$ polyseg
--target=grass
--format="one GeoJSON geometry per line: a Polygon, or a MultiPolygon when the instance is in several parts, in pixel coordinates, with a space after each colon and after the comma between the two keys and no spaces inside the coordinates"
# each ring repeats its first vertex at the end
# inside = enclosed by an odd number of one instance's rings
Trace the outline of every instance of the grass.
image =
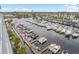
{"type": "Polygon", "coordinates": [[[12,44],[13,52],[16,54],[23,54],[28,53],[26,51],[26,47],[24,47],[21,43],[20,39],[10,30],[7,30],[8,32],[9,37],[12,44]]]}

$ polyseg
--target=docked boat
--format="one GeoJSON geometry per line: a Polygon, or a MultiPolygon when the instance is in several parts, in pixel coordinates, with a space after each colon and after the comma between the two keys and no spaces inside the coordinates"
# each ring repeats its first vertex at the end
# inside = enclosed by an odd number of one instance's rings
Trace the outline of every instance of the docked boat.
{"type": "Polygon", "coordinates": [[[37,40],[38,42],[42,44],[48,40],[44,37],[39,37],[37,40]]]}
{"type": "Polygon", "coordinates": [[[41,26],[41,27],[45,27],[47,25],[42,23],[41,26]]]}
{"type": "Polygon", "coordinates": [[[38,35],[32,32],[27,35],[27,36],[33,38],[31,39],[35,39],[39,36],[38,35]]]}
{"type": "Polygon", "coordinates": [[[60,49],[61,47],[58,45],[54,44],[50,44],[48,47],[49,50],[53,53],[57,53],[60,49]]]}
{"type": "Polygon", "coordinates": [[[64,28],[61,26],[57,28],[56,32],[62,32],[60,31],[64,28]]]}
{"type": "Polygon", "coordinates": [[[67,31],[65,30],[67,29],[63,28],[60,33],[63,34],[67,31]]]}
{"type": "Polygon", "coordinates": [[[34,32],[30,29],[28,28],[24,30],[26,31],[25,32],[29,34],[29,33],[34,32]]]}
{"type": "Polygon", "coordinates": [[[53,28],[51,27],[53,26],[49,25],[45,27],[48,29],[46,30],[51,30],[53,28]]]}
{"type": "Polygon", "coordinates": [[[73,38],[75,38],[79,37],[79,34],[74,32],[72,35],[73,38]]]}
{"type": "Polygon", "coordinates": [[[35,39],[39,36],[37,34],[33,34],[31,37],[34,39],[35,39]]]}
{"type": "Polygon", "coordinates": [[[46,21],[42,21],[40,24],[41,27],[45,27],[47,23],[46,21]]]}
{"type": "Polygon", "coordinates": [[[66,30],[65,35],[67,36],[71,36],[73,32],[70,30],[66,30]]]}
{"type": "Polygon", "coordinates": [[[53,26],[53,28],[52,29],[56,31],[58,27],[59,26],[53,26]]]}

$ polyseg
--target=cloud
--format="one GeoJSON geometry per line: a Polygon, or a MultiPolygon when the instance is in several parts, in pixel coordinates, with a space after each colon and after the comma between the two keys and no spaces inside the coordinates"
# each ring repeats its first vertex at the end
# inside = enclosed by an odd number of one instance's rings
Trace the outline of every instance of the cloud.
{"type": "Polygon", "coordinates": [[[15,11],[22,12],[31,11],[31,9],[27,8],[20,8],[22,7],[14,8],[10,9],[12,8],[3,8],[3,6],[0,10],[2,12],[10,12],[11,10],[11,12],[15,11]]]}
{"type": "Polygon", "coordinates": [[[2,12],[8,11],[8,9],[7,8],[3,8],[3,6],[0,10],[2,12]]]}
{"type": "Polygon", "coordinates": [[[70,5],[66,4],[64,6],[66,7],[70,5]]]}
{"type": "Polygon", "coordinates": [[[11,11],[19,11],[23,12],[26,11],[30,11],[30,9],[28,8],[16,8],[11,11]]]}
{"type": "Polygon", "coordinates": [[[66,7],[66,11],[71,12],[79,12],[79,6],[78,8],[79,5],[75,4],[68,4],[64,5],[66,7]]]}

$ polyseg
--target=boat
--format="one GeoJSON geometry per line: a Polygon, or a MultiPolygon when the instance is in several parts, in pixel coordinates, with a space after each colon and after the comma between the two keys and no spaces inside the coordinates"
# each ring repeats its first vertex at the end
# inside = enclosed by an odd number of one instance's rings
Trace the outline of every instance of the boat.
{"type": "Polygon", "coordinates": [[[39,37],[37,40],[38,42],[42,44],[46,42],[48,40],[44,37],[39,37]]]}
{"type": "Polygon", "coordinates": [[[34,31],[30,30],[24,30],[28,33],[32,33],[34,31]]]}
{"type": "Polygon", "coordinates": [[[42,23],[41,26],[41,27],[45,27],[46,25],[42,23]]]}
{"type": "Polygon", "coordinates": [[[72,35],[73,38],[75,38],[79,37],[79,34],[74,32],[72,35]]]}
{"type": "Polygon", "coordinates": [[[45,27],[47,23],[46,21],[43,21],[40,23],[41,27],[45,27]]]}
{"type": "Polygon", "coordinates": [[[53,26],[52,30],[53,29],[55,32],[57,30],[58,26],[53,26]]]}
{"type": "Polygon", "coordinates": [[[60,31],[64,28],[61,26],[57,28],[56,32],[62,32],[60,31]]]}
{"type": "Polygon", "coordinates": [[[37,34],[33,34],[31,37],[31,38],[35,39],[39,36],[37,34]]]}
{"type": "Polygon", "coordinates": [[[51,30],[52,28],[52,26],[50,25],[48,25],[46,26],[47,30],[51,30]]]}
{"type": "Polygon", "coordinates": [[[66,36],[71,36],[73,32],[70,30],[66,30],[65,35],[66,36]]]}
{"type": "Polygon", "coordinates": [[[33,38],[31,39],[35,39],[39,36],[38,35],[32,32],[27,35],[27,36],[33,38]]]}
{"type": "Polygon", "coordinates": [[[58,45],[54,44],[50,44],[48,47],[49,50],[53,53],[57,53],[60,49],[61,47],[58,45]]]}
{"type": "Polygon", "coordinates": [[[67,31],[65,30],[67,29],[63,28],[60,33],[63,34],[67,31]]]}

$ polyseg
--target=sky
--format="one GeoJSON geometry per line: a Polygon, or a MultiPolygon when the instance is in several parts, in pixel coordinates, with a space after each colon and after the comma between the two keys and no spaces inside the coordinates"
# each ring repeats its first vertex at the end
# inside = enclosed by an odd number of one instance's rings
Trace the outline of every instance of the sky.
{"type": "Polygon", "coordinates": [[[31,12],[32,10],[36,12],[79,12],[79,4],[0,4],[1,8],[0,11],[3,12],[12,12],[17,11],[26,12],[24,11],[28,12],[31,12]]]}

